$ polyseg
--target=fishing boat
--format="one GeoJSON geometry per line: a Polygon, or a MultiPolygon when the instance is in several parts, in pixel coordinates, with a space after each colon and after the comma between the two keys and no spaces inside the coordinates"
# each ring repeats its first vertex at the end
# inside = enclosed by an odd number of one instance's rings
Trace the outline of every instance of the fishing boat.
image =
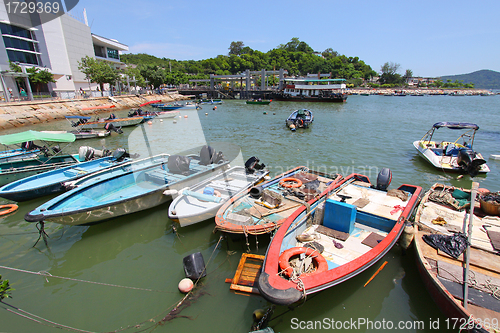
{"type": "Polygon", "coordinates": [[[106,125],[110,124],[117,128],[125,127],[129,126],[133,126],[144,122],[144,117],[136,117],[116,118],[113,113],[107,118],[103,118],[99,119],[97,116],[95,121],[89,121],[92,117],[88,117],[78,116],[79,120],[76,122],[74,122],[72,126],[77,127],[81,129],[88,129],[105,128],[106,125]]]}
{"type": "Polygon", "coordinates": [[[320,194],[318,200],[301,207],[289,216],[274,236],[267,250],[258,283],[259,293],[267,300],[278,305],[290,305],[312,294],[339,284],[362,272],[380,260],[395,244],[403,231],[406,221],[416,206],[422,188],[411,185],[402,185],[396,190],[386,191],[391,179],[390,169],[385,168],[380,171],[376,186],[372,185],[368,177],[360,174],[352,174],[320,194]]]}
{"type": "Polygon", "coordinates": [[[472,190],[458,188],[442,184],[434,184],[422,199],[415,216],[415,235],[414,240],[417,268],[426,288],[435,302],[445,315],[459,325],[476,332],[497,332],[500,319],[500,301],[497,294],[500,283],[500,260],[498,259],[500,235],[500,195],[496,193],[482,193],[477,190],[477,183],[473,183],[472,190]]]}
{"type": "Polygon", "coordinates": [[[300,166],[287,171],[264,183],[244,191],[228,200],[218,211],[215,218],[216,228],[224,233],[235,234],[256,235],[270,233],[279,228],[288,217],[302,205],[311,205],[316,201],[318,195],[332,188],[342,177],[337,174],[332,175],[310,169],[304,166],[300,166]]]}
{"type": "Polygon", "coordinates": [[[198,104],[221,104],[223,103],[222,99],[202,99],[198,101],[198,104]]]}
{"type": "Polygon", "coordinates": [[[132,110],[128,113],[128,117],[142,117],[144,122],[151,120],[156,117],[157,117],[157,113],[155,112],[151,112],[145,111],[140,108],[136,109],[130,109],[132,110]]]}
{"type": "MultiPolygon", "coordinates": [[[[75,135],[76,140],[82,139],[97,138],[104,138],[110,135],[112,130],[118,133],[121,132],[113,126],[109,125],[108,129],[100,130],[89,129],[79,128],[75,130],[67,131],[42,131],[40,132],[47,133],[59,134],[66,133],[71,133],[75,135]]],[[[92,117],[80,116],[65,116],[65,119],[70,123],[72,127],[75,127],[82,122],[88,121],[92,117]]]]}
{"type": "Polygon", "coordinates": [[[59,147],[55,146],[50,149],[50,143],[66,143],[75,141],[75,136],[70,133],[57,134],[45,133],[34,131],[27,131],[23,132],[11,134],[2,136],[2,141],[10,144],[21,143],[25,143],[34,149],[39,149],[41,153],[32,155],[26,155],[21,158],[9,159],[4,159],[0,160],[0,186],[30,176],[48,171],[53,169],[75,164],[80,162],[78,154],[72,155],[62,155],[59,147]],[[36,145],[35,142],[42,142],[43,146],[36,145]]]}
{"type": "Polygon", "coordinates": [[[171,104],[167,105],[162,105],[157,107],[162,110],[169,111],[177,110],[183,107],[183,105],[177,104],[171,104]]]}
{"type": "Polygon", "coordinates": [[[154,112],[156,113],[156,117],[160,119],[173,118],[180,115],[180,111],[178,110],[174,110],[170,111],[164,111],[154,112]]]}
{"type": "Polygon", "coordinates": [[[269,171],[263,168],[259,168],[238,166],[235,166],[217,175],[192,186],[192,187],[179,191],[179,195],[173,200],[169,207],[169,218],[178,223],[182,227],[197,223],[214,217],[221,206],[232,197],[262,181],[269,171]]]}
{"type": "Polygon", "coordinates": [[[259,99],[256,99],[252,100],[248,100],[247,99],[246,104],[261,105],[268,105],[270,104],[272,100],[265,100],[259,99]]]}
{"type": "Polygon", "coordinates": [[[436,122],[433,126],[424,136],[422,139],[413,142],[414,147],[423,158],[437,168],[447,171],[466,173],[473,177],[480,173],[488,173],[490,170],[481,154],[473,150],[473,145],[476,132],[479,128],[477,124],[461,122],[436,122]],[[441,128],[445,128],[453,130],[460,130],[461,134],[454,142],[448,141],[440,141],[435,139],[436,131],[441,128]]]}
{"type": "Polygon", "coordinates": [[[346,102],[348,94],[345,90],[346,88],[345,79],[324,79],[302,78],[290,78],[288,79],[284,79],[284,88],[281,90],[271,95],[273,100],[284,101],[316,102],[346,102]]]}
{"type": "Polygon", "coordinates": [[[166,190],[179,190],[197,183],[221,171],[227,167],[228,162],[221,158],[221,153],[215,154],[210,147],[204,145],[199,154],[186,155],[169,155],[167,161],[137,170],[131,169],[125,172],[115,172],[116,168],[110,170],[111,177],[104,174],[82,183],[77,187],[51,200],[25,215],[25,220],[29,222],[51,222],[68,225],[78,225],[95,223],[155,207],[171,200],[171,196],[164,194],[166,190]]]}
{"type": "MultiPolygon", "coordinates": [[[[106,156],[94,159],[88,160],[84,162],[53,170],[38,174],[15,181],[0,187],[0,197],[18,202],[30,200],[35,198],[60,192],[65,190],[64,182],[76,180],[87,175],[113,167],[129,161],[127,154],[124,149],[119,149],[111,156],[106,156]]],[[[79,155],[80,160],[86,160],[85,155],[89,156],[86,149],[81,149],[79,155]]],[[[93,150],[92,157],[94,157],[96,150],[93,150]]],[[[80,147],[83,148],[91,148],[89,147],[80,147]]]]}
{"type": "Polygon", "coordinates": [[[285,122],[286,126],[291,130],[294,131],[298,128],[308,128],[312,123],[314,119],[313,112],[307,109],[300,109],[292,112],[285,122]]]}

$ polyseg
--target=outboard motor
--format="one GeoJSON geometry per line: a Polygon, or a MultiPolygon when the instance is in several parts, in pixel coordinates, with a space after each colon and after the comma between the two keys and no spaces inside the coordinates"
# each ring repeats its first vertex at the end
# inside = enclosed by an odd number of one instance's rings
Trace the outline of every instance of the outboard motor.
{"type": "Polygon", "coordinates": [[[79,120],[75,122],[71,122],[71,126],[73,127],[77,127],[78,126],[86,123],[87,121],[87,119],[84,119],[83,118],[79,119],[79,120]]]}
{"type": "Polygon", "coordinates": [[[121,130],[121,126],[120,128],[116,128],[112,123],[107,123],[104,125],[104,129],[108,131],[113,131],[119,134],[121,134],[124,132],[121,130]]]}
{"type": "Polygon", "coordinates": [[[457,163],[462,170],[467,173],[472,177],[474,177],[478,174],[482,164],[486,163],[485,159],[476,158],[476,154],[470,149],[463,148],[459,150],[457,158],[457,163]]]}
{"type": "Polygon", "coordinates": [[[111,115],[107,118],[105,119],[107,120],[111,120],[116,119],[116,116],[112,113],[113,114],[109,114],[111,115]]]}
{"type": "Polygon", "coordinates": [[[111,155],[111,151],[107,149],[99,150],[93,148],[88,146],[81,146],[79,149],[79,158],[82,162],[82,160],[86,161],[111,155]]]}
{"type": "Polygon", "coordinates": [[[257,170],[261,170],[266,166],[263,163],[259,164],[260,160],[254,156],[250,157],[245,163],[245,169],[248,174],[252,174],[257,170]]]}
{"type": "Polygon", "coordinates": [[[217,164],[224,160],[224,156],[223,156],[222,152],[216,152],[214,148],[210,146],[206,145],[201,148],[200,153],[200,160],[199,164],[203,165],[216,164],[217,164]]]}
{"type": "Polygon", "coordinates": [[[61,150],[61,149],[59,145],[56,145],[52,147],[52,151],[56,154],[62,151],[61,150]]]}
{"type": "Polygon", "coordinates": [[[126,150],[122,148],[119,148],[115,150],[112,155],[113,157],[116,161],[120,161],[129,156],[129,155],[126,151],[126,150]]]}
{"type": "Polygon", "coordinates": [[[35,149],[40,148],[39,146],[35,145],[33,141],[26,141],[28,142],[23,142],[21,145],[22,149],[28,151],[35,149]]]}
{"type": "Polygon", "coordinates": [[[392,180],[392,171],[388,168],[382,168],[377,177],[377,182],[376,189],[386,191],[390,184],[392,180]]]}

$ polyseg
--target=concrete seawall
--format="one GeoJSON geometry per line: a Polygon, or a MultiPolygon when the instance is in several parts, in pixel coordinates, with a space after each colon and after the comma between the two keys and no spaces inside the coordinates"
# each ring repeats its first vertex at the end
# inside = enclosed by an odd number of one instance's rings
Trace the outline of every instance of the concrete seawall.
{"type": "Polygon", "coordinates": [[[164,103],[168,103],[177,100],[184,100],[188,98],[175,92],[171,92],[165,95],[128,95],[108,97],[98,97],[82,99],[18,102],[0,104],[0,130],[13,128],[31,124],[43,123],[61,119],[69,115],[77,115],[86,116],[93,115],[97,112],[104,112],[109,113],[110,110],[116,110],[133,108],[149,101],[160,100],[164,103]],[[102,105],[114,105],[115,107],[111,109],[95,110],[81,110],[84,108],[100,106],[102,105]]]}

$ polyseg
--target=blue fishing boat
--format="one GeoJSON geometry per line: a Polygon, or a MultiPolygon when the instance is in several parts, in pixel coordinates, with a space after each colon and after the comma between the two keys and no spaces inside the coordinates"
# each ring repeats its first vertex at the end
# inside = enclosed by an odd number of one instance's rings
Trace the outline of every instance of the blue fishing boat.
{"type": "Polygon", "coordinates": [[[312,123],[314,119],[312,111],[305,109],[300,109],[292,112],[285,122],[287,126],[291,129],[290,130],[294,131],[298,128],[308,128],[312,123]]]}
{"type": "Polygon", "coordinates": [[[163,106],[158,106],[159,109],[169,111],[175,110],[179,109],[183,107],[182,105],[161,105],[163,106]]]}
{"type": "Polygon", "coordinates": [[[2,136],[2,141],[7,144],[22,143],[28,143],[33,148],[39,149],[41,153],[34,156],[30,155],[14,159],[0,160],[0,186],[30,176],[48,171],[53,169],[67,166],[81,162],[78,155],[60,155],[60,148],[54,147],[50,150],[46,145],[49,142],[75,142],[75,135],[70,133],[55,134],[51,133],[45,133],[34,131],[25,131],[27,132],[16,133],[2,136]],[[33,143],[33,141],[41,141],[45,144],[42,147],[33,143]]]}
{"type": "Polygon", "coordinates": [[[25,220],[29,222],[52,222],[69,225],[79,225],[99,222],[116,217],[148,209],[162,204],[171,200],[172,196],[168,194],[167,190],[176,190],[174,192],[197,183],[225,169],[228,163],[220,152],[216,153],[210,146],[204,146],[199,154],[183,155],[170,155],[166,161],[142,169],[127,171],[110,176],[96,177],[90,181],[85,182],[76,188],[60,195],[25,215],[25,220]]]}
{"type": "Polygon", "coordinates": [[[19,202],[33,199],[39,197],[64,191],[65,189],[63,183],[81,178],[92,173],[111,168],[111,167],[125,163],[129,161],[128,155],[124,149],[118,149],[112,156],[108,156],[53,170],[21,179],[0,187],[0,197],[19,202]]]}
{"type": "Polygon", "coordinates": [[[20,148],[16,149],[10,149],[0,152],[0,162],[4,162],[9,161],[16,160],[24,158],[34,158],[40,153],[40,149],[27,150],[20,148]]]}

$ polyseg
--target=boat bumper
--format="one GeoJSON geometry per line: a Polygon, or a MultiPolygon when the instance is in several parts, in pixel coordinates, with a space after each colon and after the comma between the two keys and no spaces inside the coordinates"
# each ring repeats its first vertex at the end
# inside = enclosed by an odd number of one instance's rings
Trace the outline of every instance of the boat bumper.
{"type": "Polygon", "coordinates": [[[261,271],[258,282],[258,288],[260,293],[265,299],[274,304],[281,305],[289,305],[294,303],[298,301],[303,297],[303,293],[298,290],[294,288],[291,288],[283,290],[273,288],[269,282],[269,274],[261,271]]]}

